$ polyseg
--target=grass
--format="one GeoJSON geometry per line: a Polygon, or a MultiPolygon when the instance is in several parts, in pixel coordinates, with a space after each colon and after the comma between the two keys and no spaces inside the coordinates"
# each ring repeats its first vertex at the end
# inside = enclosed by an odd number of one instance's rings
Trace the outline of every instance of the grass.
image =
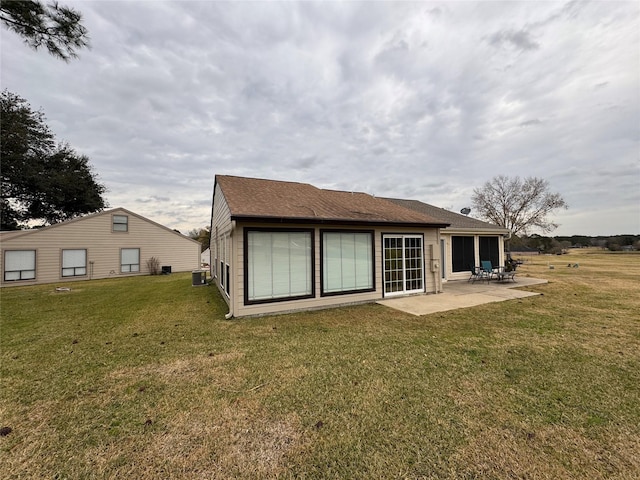
{"type": "Polygon", "coordinates": [[[70,292],[56,293],[53,285],[2,289],[1,350],[0,426],[12,429],[0,439],[0,477],[5,478],[187,478],[420,478],[633,479],[640,471],[640,255],[588,251],[556,257],[535,257],[521,267],[520,274],[549,279],[549,284],[529,288],[544,295],[419,317],[374,304],[312,312],[227,321],[225,305],[214,287],[191,287],[188,274],[74,283],[70,292]]]}

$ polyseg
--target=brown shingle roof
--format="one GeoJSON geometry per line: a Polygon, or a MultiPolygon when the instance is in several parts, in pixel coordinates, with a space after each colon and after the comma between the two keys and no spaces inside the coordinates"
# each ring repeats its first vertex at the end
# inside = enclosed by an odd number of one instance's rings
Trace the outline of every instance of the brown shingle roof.
{"type": "Polygon", "coordinates": [[[320,189],[309,184],[231,176],[216,175],[216,183],[220,188],[229,207],[232,219],[252,219],[266,221],[292,221],[308,223],[338,223],[404,225],[438,227],[444,227],[449,224],[420,212],[416,212],[380,198],[363,193],[320,189]]]}
{"type": "Polygon", "coordinates": [[[404,207],[433,217],[450,224],[449,229],[472,230],[494,230],[498,233],[507,233],[508,229],[486,222],[463,215],[459,214],[428,204],[415,200],[406,200],[402,199],[386,198],[389,201],[404,207]]]}

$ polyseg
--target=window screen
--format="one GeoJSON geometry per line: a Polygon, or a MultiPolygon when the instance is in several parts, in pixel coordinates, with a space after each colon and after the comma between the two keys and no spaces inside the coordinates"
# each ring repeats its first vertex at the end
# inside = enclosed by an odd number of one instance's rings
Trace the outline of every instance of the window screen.
{"type": "Polygon", "coordinates": [[[455,272],[469,271],[475,267],[474,240],[474,236],[452,236],[452,271],[455,272]]]}
{"type": "Polygon", "coordinates": [[[479,239],[479,249],[480,261],[491,261],[492,266],[495,267],[500,266],[499,258],[499,254],[498,237],[485,237],[481,236],[479,239]]]}

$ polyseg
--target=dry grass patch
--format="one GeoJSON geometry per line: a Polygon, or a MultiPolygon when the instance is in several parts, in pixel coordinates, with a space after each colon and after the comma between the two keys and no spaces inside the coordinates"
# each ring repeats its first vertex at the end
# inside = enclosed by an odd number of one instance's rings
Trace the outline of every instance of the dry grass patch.
{"type": "Polygon", "coordinates": [[[452,456],[453,464],[457,466],[452,473],[457,478],[497,478],[546,479],[562,479],[585,478],[593,479],[624,478],[632,480],[640,469],[640,464],[637,459],[637,438],[630,444],[627,438],[621,443],[605,449],[600,441],[587,437],[585,433],[560,425],[554,425],[533,429],[527,426],[477,428],[477,433],[470,438],[467,444],[452,456]]]}
{"type": "Polygon", "coordinates": [[[87,453],[87,459],[94,463],[94,473],[100,478],[135,478],[144,479],[167,478],[273,478],[285,472],[288,455],[302,448],[302,433],[299,420],[294,413],[273,419],[255,402],[237,402],[223,402],[217,405],[194,406],[180,413],[161,426],[142,443],[132,438],[128,445],[113,443],[96,447],[87,453]]]}
{"type": "Polygon", "coordinates": [[[637,477],[640,430],[640,256],[579,252],[560,257],[536,257],[522,267],[521,274],[547,278],[551,283],[528,288],[543,295],[419,317],[375,305],[230,321],[224,321],[225,304],[213,288],[191,288],[189,275],[142,277],[112,281],[83,282],[69,294],[52,295],[50,286],[4,289],[2,293],[2,334],[0,338],[0,424],[13,430],[0,438],[0,470],[4,478],[251,478],[416,478],[630,479],[637,477]]]}

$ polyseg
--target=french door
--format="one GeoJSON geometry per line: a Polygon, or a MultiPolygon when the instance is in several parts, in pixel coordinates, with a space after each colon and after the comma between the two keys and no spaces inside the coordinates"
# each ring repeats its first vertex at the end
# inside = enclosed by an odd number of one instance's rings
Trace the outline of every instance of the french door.
{"type": "Polygon", "coordinates": [[[383,235],[384,261],[384,296],[424,292],[424,264],[423,237],[416,235],[383,235]]]}

